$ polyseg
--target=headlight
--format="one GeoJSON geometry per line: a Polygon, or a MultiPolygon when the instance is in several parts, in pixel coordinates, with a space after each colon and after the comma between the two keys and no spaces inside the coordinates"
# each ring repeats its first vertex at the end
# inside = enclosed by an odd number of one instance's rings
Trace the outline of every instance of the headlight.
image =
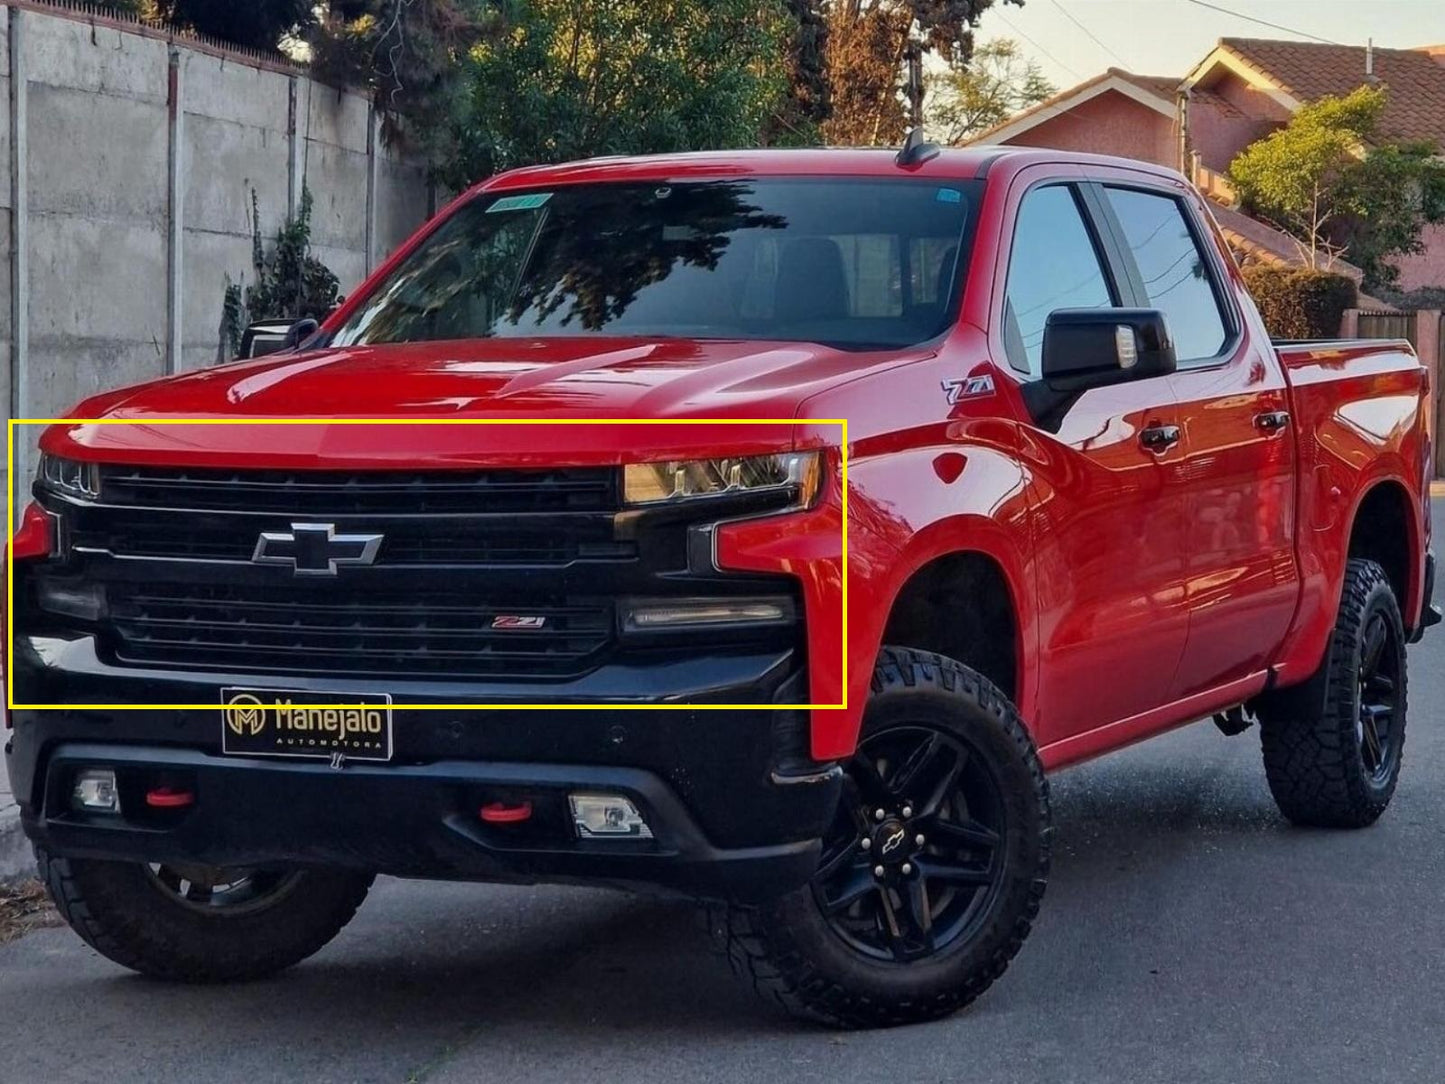
{"type": "Polygon", "coordinates": [[[63,494],[84,499],[93,499],[99,496],[99,470],[97,464],[79,462],[42,453],[39,461],[38,480],[42,487],[63,494]]]}
{"type": "Polygon", "coordinates": [[[625,466],[624,497],[627,504],[637,505],[732,494],[776,492],[792,492],[795,496],[790,507],[806,507],[812,504],[820,489],[822,476],[822,457],[818,450],[759,456],[632,464],[625,466]]]}

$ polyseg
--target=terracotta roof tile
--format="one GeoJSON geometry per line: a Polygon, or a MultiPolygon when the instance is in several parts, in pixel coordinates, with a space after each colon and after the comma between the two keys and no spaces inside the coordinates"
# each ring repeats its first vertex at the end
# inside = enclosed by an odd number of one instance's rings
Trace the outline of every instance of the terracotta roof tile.
{"type": "MultiPolygon", "coordinates": [[[[1265,264],[1295,266],[1305,266],[1305,255],[1301,243],[1287,233],[1236,210],[1212,203],[1209,209],[1232,247],[1265,264]]],[[[1358,284],[1363,279],[1363,271],[1342,258],[1336,258],[1330,264],[1331,268],[1349,276],[1358,284]]]]}
{"type": "Polygon", "coordinates": [[[1137,74],[1112,66],[1107,73],[1129,82],[1143,90],[1169,101],[1174,101],[1182,80],[1176,76],[1154,76],[1137,74]]]}
{"type": "MultiPolygon", "coordinates": [[[[1307,103],[1327,95],[1344,95],[1366,83],[1366,49],[1362,47],[1248,38],[1222,38],[1219,43],[1250,67],[1267,76],[1296,98],[1307,103]]],[[[1445,148],[1445,64],[1426,51],[1376,48],[1374,52],[1374,74],[1390,94],[1380,127],[1381,133],[1392,138],[1433,140],[1445,148]]]]}

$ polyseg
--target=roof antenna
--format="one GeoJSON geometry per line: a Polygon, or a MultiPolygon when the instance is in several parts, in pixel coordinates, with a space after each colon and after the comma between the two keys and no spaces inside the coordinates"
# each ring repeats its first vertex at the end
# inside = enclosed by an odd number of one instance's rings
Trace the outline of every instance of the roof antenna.
{"type": "Polygon", "coordinates": [[[925,140],[922,125],[908,128],[903,146],[895,157],[895,164],[901,167],[913,166],[928,160],[940,153],[940,149],[937,145],[925,140]]]}

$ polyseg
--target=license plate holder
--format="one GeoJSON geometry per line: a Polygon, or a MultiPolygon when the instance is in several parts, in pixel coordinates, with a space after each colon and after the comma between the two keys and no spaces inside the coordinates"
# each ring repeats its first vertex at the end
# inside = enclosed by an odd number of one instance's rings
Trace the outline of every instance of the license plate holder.
{"type": "Polygon", "coordinates": [[[222,752],[228,755],[336,759],[338,754],[346,759],[384,762],[392,759],[392,701],[391,694],[335,692],[321,693],[290,689],[229,687],[221,689],[222,752]]]}

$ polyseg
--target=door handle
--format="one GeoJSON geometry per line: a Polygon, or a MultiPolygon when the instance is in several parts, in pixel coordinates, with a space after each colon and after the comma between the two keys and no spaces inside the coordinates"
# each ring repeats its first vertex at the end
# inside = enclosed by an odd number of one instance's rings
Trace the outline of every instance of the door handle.
{"type": "Polygon", "coordinates": [[[1160,425],[1146,428],[1140,432],[1140,440],[1144,447],[1155,454],[1161,454],[1180,440],[1181,432],[1179,427],[1174,425],[1160,425]]]}
{"type": "Polygon", "coordinates": [[[1273,433],[1284,429],[1290,421],[1290,414],[1286,411],[1268,411],[1255,415],[1254,420],[1255,427],[1266,433],[1273,433]]]}

